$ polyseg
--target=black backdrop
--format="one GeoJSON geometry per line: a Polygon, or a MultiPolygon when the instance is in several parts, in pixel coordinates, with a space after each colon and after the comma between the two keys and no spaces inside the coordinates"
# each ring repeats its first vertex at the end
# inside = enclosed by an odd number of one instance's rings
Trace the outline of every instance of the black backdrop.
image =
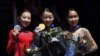
{"type": "MultiPolygon", "coordinates": [[[[7,35],[8,37],[8,33],[11,28],[13,28],[14,13],[13,9],[14,11],[14,5],[13,7],[14,3],[16,5],[15,7],[17,8],[17,12],[20,12],[23,8],[27,8],[32,10],[31,11],[33,15],[32,25],[31,25],[33,29],[40,21],[39,17],[38,15],[42,8],[45,7],[49,7],[53,8],[57,17],[57,19],[56,19],[64,29],[66,22],[65,17],[66,11],[70,8],[75,8],[77,9],[80,16],[80,20],[79,24],[80,24],[85,27],[89,29],[92,35],[98,46],[99,47],[100,47],[100,43],[99,45],[100,40],[99,39],[100,27],[99,22],[100,24],[99,19],[100,21],[99,17],[100,18],[99,14],[100,10],[99,12],[100,8],[100,2],[95,0],[78,0],[80,1],[76,0],[0,0],[0,56],[7,56],[6,52],[5,48],[6,49],[7,42],[8,38],[7,35]]],[[[100,49],[97,50],[97,51],[86,56],[100,56],[100,49]]]]}

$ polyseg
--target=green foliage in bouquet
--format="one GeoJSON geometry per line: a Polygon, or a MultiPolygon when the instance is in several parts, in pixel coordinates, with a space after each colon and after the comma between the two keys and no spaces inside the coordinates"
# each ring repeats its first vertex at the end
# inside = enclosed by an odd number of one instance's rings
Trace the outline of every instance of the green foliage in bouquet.
{"type": "Polygon", "coordinates": [[[36,51],[35,48],[27,48],[25,51],[25,56],[41,56],[41,55],[40,51],[36,51]]]}
{"type": "Polygon", "coordinates": [[[53,37],[60,38],[62,34],[62,29],[59,27],[53,27],[55,28],[50,28],[50,29],[45,31],[45,30],[41,33],[42,37],[47,40],[50,41],[53,37]]]}

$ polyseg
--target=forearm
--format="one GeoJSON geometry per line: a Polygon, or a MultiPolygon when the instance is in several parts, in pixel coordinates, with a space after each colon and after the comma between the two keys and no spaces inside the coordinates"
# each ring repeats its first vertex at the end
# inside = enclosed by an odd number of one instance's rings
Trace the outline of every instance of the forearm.
{"type": "Polygon", "coordinates": [[[93,38],[91,34],[88,30],[85,29],[85,36],[88,41],[88,51],[87,49],[88,53],[91,53],[97,50],[98,48],[96,43],[93,38]]]}
{"type": "Polygon", "coordinates": [[[88,50],[89,53],[91,53],[97,50],[98,48],[98,47],[94,41],[90,43],[92,44],[91,45],[89,49],[88,50]]]}
{"type": "Polygon", "coordinates": [[[6,50],[9,55],[14,48],[15,44],[15,43],[16,42],[9,41],[7,46],[6,49],[6,50]]]}

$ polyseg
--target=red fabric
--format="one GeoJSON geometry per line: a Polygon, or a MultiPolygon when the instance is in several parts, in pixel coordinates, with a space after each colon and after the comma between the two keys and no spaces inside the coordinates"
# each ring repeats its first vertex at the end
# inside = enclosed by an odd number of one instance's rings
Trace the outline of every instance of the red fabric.
{"type": "Polygon", "coordinates": [[[14,53],[15,51],[14,56],[20,56],[18,55],[23,56],[24,56],[24,52],[26,46],[26,48],[30,47],[30,43],[34,40],[34,33],[33,33],[30,31],[24,31],[19,33],[17,39],[18,37],[18,42],[16,42],[14,38],[15,38],[12,34],[12,29],[9,33],[9,36],[7,48],[7,53],[10,54],[10,53],[14,48],[14,53]]]}

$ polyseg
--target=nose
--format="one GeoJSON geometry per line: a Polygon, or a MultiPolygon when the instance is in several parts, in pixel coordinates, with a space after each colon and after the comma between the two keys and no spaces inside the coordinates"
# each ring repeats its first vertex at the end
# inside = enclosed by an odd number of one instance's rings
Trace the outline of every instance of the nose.
{"type": "Polygon", "coordinates": [[[26,21],[28,21],[28,18],[23,19],[26,21]]]}
{"type": "Polygon", "coordinates": [[[74,21],[75,19],[73,16],[72,20],[74,21]]]}
{"type": "Polygon", "coordinates": [[[51,19],[48,18],[45,20],[49,21],[51,19]]]}

